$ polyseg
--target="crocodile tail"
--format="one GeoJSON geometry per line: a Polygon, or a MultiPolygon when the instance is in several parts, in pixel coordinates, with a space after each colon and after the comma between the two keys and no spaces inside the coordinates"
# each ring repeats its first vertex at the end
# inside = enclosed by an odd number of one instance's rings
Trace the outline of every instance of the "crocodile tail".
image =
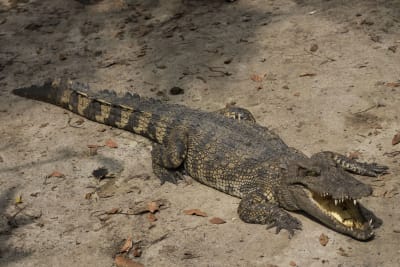
{"type": "Polygon", "coordinates": [[[144,136],[158,143],[162,143],[171,122],[171,118],[165,118],[151,107],[156,100],[148,99],[142,99],[137,95],[128,94],[123,97],[118,97],[115,93],[106,90],[99,94],[93,94],[89,93],[87,85],[66,80],[54,80],[52,81],[47,81],[41,86],[32,86],[12,90],[13,94],[24,97],[50,103],[71,111],[80,115],[90,120],[122,129],[144,136]]]}

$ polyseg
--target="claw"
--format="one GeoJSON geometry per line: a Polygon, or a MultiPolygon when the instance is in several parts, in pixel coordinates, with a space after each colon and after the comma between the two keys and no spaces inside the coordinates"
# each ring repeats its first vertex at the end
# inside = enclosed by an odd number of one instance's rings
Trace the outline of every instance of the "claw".
{"type": "MultiPolygon", "coordinates": [[[[282,228],[278,226],[277,225],[275,232],[275,234],[279,234],[282,228]]],[[[289,232],[290,234],[290,231],[289,232]]],[[[289,236],[290,236],[290,235],[289,234],[289,236]]]]}
{"type": "Polygon", "coordinates": [[[267,225],[266,228],[268,230],[276,226],[276,224],[275,223],[271,223],[267,225]]]}
{"type": "Polygon", "coordinates": [[[290,230],[288,231],[289,233],[288,238],[291,239],[292,239],[292,238],[294,235],[294,230],[290,230]]]}

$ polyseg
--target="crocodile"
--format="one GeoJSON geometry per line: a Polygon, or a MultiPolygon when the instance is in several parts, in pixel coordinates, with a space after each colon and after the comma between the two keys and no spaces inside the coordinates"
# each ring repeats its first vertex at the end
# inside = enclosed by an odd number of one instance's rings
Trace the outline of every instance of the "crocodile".
{"type": "Polygon", "coordinates": [[[246,109],[232,106],[213,112],[207,112],[176,104],[171,104],[151,98],[145,98],[135,94],[117,95],[114,91],[106,90],[93,92],[88,85],[64,78],[46,80],[42,85],[34,85],[12,90],[15,95],[54,104],[96,122],[129,131],[152,140],[151,156],[153,172],[162,182],[178,183],[186,174],[201,183],[230,195],[241,199],[237,211],[240,219],[248,223],[263,224],[270,228],[276,227],[276,233],[287,229],[290,239],[296,231],[302,229],[302,222],[290,213],[300,212],[334,230],[360,241],[371,240],[374,236],[374,229],[380,226],[382,222],[374,213],[361,204],[359,200],[372,194],[372,187],[354,178],[350,173],[374,177],[388,172],[388,167],[374,163],[360,162],[337,153],[328,151],[319,152],[309,157],[294,148],[287,145],[277,134],[256,122],[253,115],[246,109]]]}

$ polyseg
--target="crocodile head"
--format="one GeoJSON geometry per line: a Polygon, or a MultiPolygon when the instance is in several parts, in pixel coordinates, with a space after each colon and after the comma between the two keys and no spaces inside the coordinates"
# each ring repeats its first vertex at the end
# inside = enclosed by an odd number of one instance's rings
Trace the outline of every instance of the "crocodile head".
{"type": "MultiPolygon", "coordinates": [[[[359,199],[371,195],[372,191],[371,187],[359,181],[342,169],[329,162],[316,161],[312,160],[300,160],[291,165],[286,185],[288,190],[285,198],[282,202],[284,207],[301,210],[338,232],[348,235],[359,240],[367,240],[373,237],[374,222],[371,218],[377,218],[374,216],[369,216],[362,210],[366,210],[362,205],[358,203],[359,199]]],[[[368,211],[371,215],[373,213],[368,211]]]]}

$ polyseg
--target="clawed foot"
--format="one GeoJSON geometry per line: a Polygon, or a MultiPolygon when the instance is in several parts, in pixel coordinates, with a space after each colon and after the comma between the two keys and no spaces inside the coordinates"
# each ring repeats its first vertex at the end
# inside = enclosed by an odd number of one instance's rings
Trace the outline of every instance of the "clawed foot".
{"type": "Polygon", "coordinates": [[[388,167],[384,165],[380,165],[376,163],[361,163],[364,170],[365,170],[365,174],[364,175],[375,177],[376,177],[379,175],[381,175],[389,173],[389,169],[388,167]]]}
{"type": "Polygon", "coordinates": [[[165,184],[163,183],[168,182],[175,184],[176,185],[181,180],[183,180],[183,176],[181,172],[177,171],[169,171],[169,173],[168,174],[164,174],[161,176],[159,178],[161,182],[161,184],[165,184]]]}
{"type": "Polygon", "coordinates": [[[297,218],[293,217],[287,213],[282,213],[271,223],[267,225],[267,229],[272,229],[270,228],[276,227],[276,234],[277,234],[283,229],[287,230],[289,234],[289,239],[290,239],[294,236],[295,230],[301,230],[302,228],[302,223],[297,218]]]}
{"type": "Polygon", "coordinates": [[[178,169],[171,170],[167,169],[155,164],[153,164],[153,171],[156,176],[160,179],[162,185],[163,184],[166,182],[169,182],[175,184],[175,185],[178,184],[179,180],[183,180],[184,179],[182,170],[178,169]]]}
{"type": "Polygon", "coordinates": [[[357,174],[367,176],[375,177],[384,174],[388,173],[388,166],[380,165],[376,163],[365,163],[359,162],[346,156],[333,152],[328,151],[324,151],[313,155],[312,158],[319,160],[324,159],[328,161],[333,161],[337,167],[340,167],[347,171],[357,174]]]}

